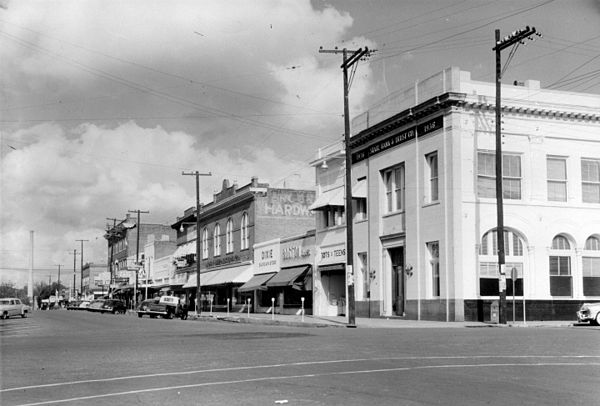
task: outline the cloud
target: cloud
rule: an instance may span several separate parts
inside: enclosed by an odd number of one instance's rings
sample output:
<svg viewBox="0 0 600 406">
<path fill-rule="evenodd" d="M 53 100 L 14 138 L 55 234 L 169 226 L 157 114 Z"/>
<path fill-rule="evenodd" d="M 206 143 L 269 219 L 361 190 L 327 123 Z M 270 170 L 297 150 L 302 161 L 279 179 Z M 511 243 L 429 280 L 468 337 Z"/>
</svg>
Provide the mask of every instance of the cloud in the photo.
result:
<svg viewBox="0 0 600 406">
<path fill-rule="evenodd" d="M 196 200 L 192 177 L 181 176 L 181 170 L 211 171 L 214 175 L 201 181 L 201 201 L 210 201 L 225 177 L 243 186 L 254 175 L 276 187 L 312 187 L 315 173 L 307 164 L 318 146 L 328 144 L 343 132 L 341 56 L 319 55 L 319 46 L 332 47 L 340 43 L 353 23 L 352 17 L 331 7 L 314 8 L 310 0 L 201 1 L 113 0 L 62 1 L 58 0 L 3 2 L 0 14 L 3 34 L 0 50 L 0 101 L 3 115 L 0 232 L 3 251 L 0 258 L 2 266 L 28 266 L 29 230 L 36 230 L 36 264 L 69 263 L 68 250 L 78 247 L 74 239 L 92 239 L 86 246 L 86 260 L 106 261 L 106 244 L 102 237 L 106 217 L 122 217 L 130 209 L 150 210 L 144 221 L 170 223 Z M 350 96 L 352 110 L 358 109 L 369 93 L 370 67 L 362 62 Z M 370 46 L 362 37 L 354 39 Z"/>
</svg>

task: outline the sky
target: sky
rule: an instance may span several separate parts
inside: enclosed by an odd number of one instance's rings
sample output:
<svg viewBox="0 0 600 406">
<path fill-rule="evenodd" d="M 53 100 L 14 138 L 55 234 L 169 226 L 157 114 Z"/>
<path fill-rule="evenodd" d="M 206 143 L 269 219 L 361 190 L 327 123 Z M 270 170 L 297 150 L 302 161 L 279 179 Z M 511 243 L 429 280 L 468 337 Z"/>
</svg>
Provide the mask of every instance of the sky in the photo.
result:
<svg viewBox="0 0 600 406">
<path fill-rule="evenodd" d="M 200 200 L 208 203 L 225 179 L 245 186 L 253 175 L 275 187 L 314 189 L 315 175 L 310 163 L 319 148 L 343 140 L 343 84 L 340 54 L 319 53 L 319 49 L 368 48 L 376 51 L 356 65 L 349 96 L 350 117 L 358 115 L 389 94 L 454 65 L 470 72 L 473 80 L 494 82 L 494 29 L 500 29 L 502 37 L 529 24 L 544 36 L 519 48 L 504 74 L 503 83 L 536 78 L 543 88 L 600 94 L 600 0 L 328 0 L 162 0 L 0 0 L 0 280 L 23 286 L 27 280 L 31 252 L 30 231 L 34 231 L 34 281 L 55 279 L 59 263 L 64 270 L 73 270 L 73 250 L 77 248 L 76 266 L 79 270 L 80 239 L 84 239 L 84 262 L 106 263 L 107 245 L 103 237 L 109 218 L 123 219 L 129 210 L 144 210 L 142 222 L 171 224 L 195 203 L 195 178 L 182 175 L 182 171 L 212 172 L 212 177 L 201 177 Z"/>
</svg>

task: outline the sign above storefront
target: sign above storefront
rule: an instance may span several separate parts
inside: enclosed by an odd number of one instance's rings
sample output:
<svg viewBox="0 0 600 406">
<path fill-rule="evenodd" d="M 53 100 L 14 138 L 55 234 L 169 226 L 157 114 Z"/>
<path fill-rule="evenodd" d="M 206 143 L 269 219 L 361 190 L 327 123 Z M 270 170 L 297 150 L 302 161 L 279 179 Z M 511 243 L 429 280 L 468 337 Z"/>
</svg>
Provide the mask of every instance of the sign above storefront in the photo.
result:
<svg viewBox="0 0 600 406">
<path fill-rule="evenodd" d="M 437 130 L 443 128 L 443 116 L 439 116 L 437 117 L 404 130 L 399 133 L 387 137 L 359 151 L 352 153 L 352 163 L 356 163 L 385 151 L 386 150 L 418 137 L 421 137 Z"/>
<path fill-rule="evenodd" d="M 317 259 L 316 261 L 318 266 L 340 263 L 346 263 L 346 251 L 345 244 L 340 244 L 329 246 L 321 246 L 317 255 Z"/>
<path fill-rule="evenodd" d="M 315 236 L 313 235 L 287 241 L 281 243 L 281 267 L 283 268 L 307 264 L 314 264 L 315 248 Z"/>
<path fill-rule="evenodd" d="M 281 266 L 280 259 L 280 240 L 278 239 L 263 243 L 254 245 L 254 258 L 255 270 L 254 274 L 259 274 L 277 272 L 279 271 Z"/>
</svg>

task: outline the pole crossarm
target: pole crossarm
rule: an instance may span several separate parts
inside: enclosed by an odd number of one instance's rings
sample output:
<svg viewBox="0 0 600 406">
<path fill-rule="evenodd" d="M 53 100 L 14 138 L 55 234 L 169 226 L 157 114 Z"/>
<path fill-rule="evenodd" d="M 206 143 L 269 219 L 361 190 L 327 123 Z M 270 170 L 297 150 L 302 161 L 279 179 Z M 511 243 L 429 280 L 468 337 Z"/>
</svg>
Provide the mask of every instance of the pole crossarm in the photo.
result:
<svg viewBox="0 0 600 406">
<path fill-rule="evenodd" d="M 501 39 L 496 41 L 496 46 L 492 49 L 495 51 L 501 51 L 517 43 L 524 44 L 523 40 L 528 38 L 531 40 L 534 40 L 534 38 L 529 38 L 530 36 L 535 35 L 534 34 L 541 38 L 542 34 L 536 31 L 535 27 L 526 26 L 525 29 L 515 31 Z"/>
</svg>

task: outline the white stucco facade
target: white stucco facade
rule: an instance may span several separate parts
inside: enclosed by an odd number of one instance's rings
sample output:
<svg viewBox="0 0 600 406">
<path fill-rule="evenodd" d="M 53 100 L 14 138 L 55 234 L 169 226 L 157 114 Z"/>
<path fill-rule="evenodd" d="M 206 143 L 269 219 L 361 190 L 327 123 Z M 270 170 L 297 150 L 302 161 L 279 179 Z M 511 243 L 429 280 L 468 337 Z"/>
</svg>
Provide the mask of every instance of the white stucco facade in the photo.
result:
<svg viewBox="0 0 600 406">
<path fill-rule="evenodd" d="M 472 81 L 469 73 L 451 68 L 396 95 L 400 100 L 389 97 L 385 102 L 397 109 L 385 116 L 386 106 L 381 104 L 364 126 L 364 115 L 359 117 L 351 142 L 353 184 L 366 183 L 366 212 L 364 217 L 356 216 L 353 226 L 356 298 L 358 315 L 401 316 L 411 318 L 455 321 L 489 319 L 489 302 L 499 299 L 495 249 L 496 203 L 489 163 L 495 152 L 495 84 Z M 574 318 L 572 312 L 582 301 L 600 300 L 600 258 L 600 250 L 597 246 L 600 236 L 600 176 L 596 171 L 600 166 L 600 96 L 540 89 L 538 81 L 527 81 L 524 87 L 503 85 L 502 95 L 504 176 L 504 218 L 507 272 L 515 268 L 518 317 L 522 317 L 524 300 L 529 319 Z M 322 234 L 317 221 L 317 245 L 321 246 L 337 236 L 333 228 Z M 317 170 L 317 183 L 327 179 L 319 170 L 319 159 L 313 163 Z M 361 198 L 354 198 L 354 213 Z M 318 296 L 315 292 L 315 309 L 319 309 Z M 344 241 L 343 230 L 338 237 Z M 319 282 L 315 276 L 315 290 Z"/>
</svg>

